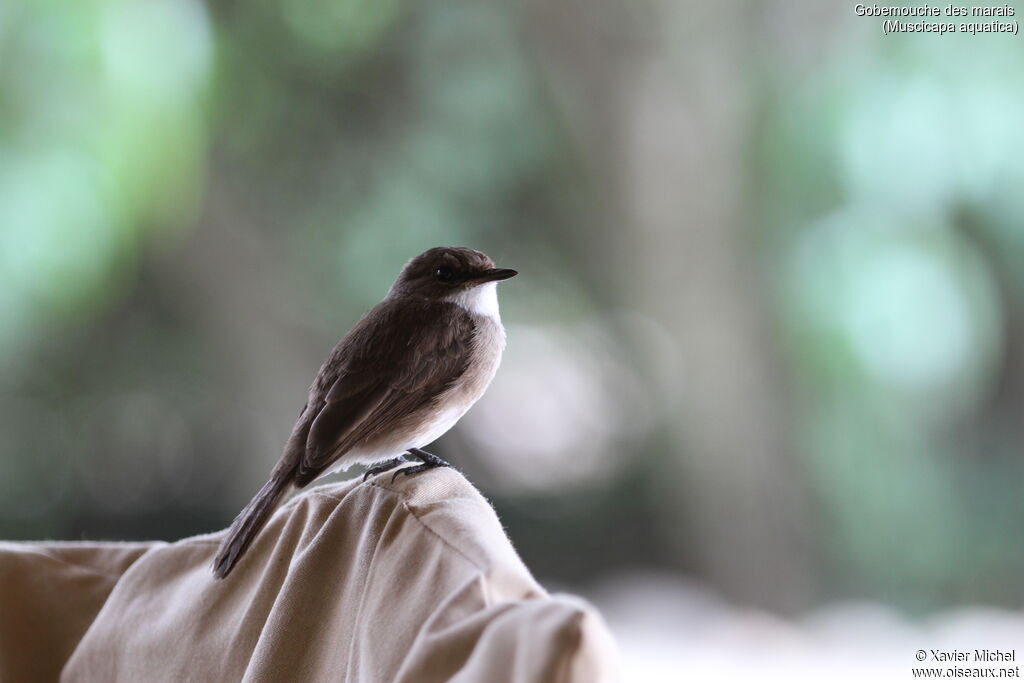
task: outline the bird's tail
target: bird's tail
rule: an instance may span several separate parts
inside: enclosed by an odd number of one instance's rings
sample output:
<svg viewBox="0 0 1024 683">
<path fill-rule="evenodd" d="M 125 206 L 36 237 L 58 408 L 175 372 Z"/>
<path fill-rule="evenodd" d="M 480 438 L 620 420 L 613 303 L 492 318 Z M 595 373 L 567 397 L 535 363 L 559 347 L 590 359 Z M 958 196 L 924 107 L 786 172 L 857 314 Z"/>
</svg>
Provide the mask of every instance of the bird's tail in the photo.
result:
<svg viewBox="0 0 1024 683">
<path fill-rule="evenodd" d="M 272 513 L 279 505 L 290 484 L 290 477 L 276 470 L 255 496 L 238 515 L 233 522 L 227 535 L 222 542 L 215 557 L 212 568 L 215 578 L 222 579 L 228 575 Z"/>
</svg>

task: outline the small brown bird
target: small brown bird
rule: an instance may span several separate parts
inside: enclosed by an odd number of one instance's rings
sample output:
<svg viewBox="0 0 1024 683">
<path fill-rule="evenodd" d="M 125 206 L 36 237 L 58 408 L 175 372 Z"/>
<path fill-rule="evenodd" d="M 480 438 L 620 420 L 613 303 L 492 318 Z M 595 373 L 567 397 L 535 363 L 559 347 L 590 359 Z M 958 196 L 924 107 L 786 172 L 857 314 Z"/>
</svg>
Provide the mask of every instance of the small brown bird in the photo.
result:
<svg viewBox="0 0 1024 683">
<path fill-rule="evenodd" d="M 516 276 L 517 271 L 496 268 L 492 260 L 479 251 L 458 247 L 436 247 L 408 261 L 383 301 L 364 315 L 337 344 L 320 369 L 309 390 L 307 402 L 268 481 L 235 519 L 215 558 L 212 571 L 218 579 L 227 576 L 289 489 L 303 487 L 319 477 L 358 464 L 376 464 L 363 478 L 376 475 L 407 463 L 402 454 L 411 454 L 420 464 L 398 470 L 391 478 L 449 464 L 440 458 L 421 449 L 447 432 L 483 394 L 497 370 L 505 344 L 505 333 L 499 314 L 495 283 Z"/>
</svg>

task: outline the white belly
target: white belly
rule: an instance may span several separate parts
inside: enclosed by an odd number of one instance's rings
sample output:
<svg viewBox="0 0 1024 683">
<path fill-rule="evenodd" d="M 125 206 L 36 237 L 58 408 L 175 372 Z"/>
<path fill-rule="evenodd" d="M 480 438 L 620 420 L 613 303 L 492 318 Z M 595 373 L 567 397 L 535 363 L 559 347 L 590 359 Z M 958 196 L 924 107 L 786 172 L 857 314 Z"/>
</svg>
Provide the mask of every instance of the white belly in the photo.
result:
<svg viewBox="0 0 1024 683">
<path fill-rule="evenodd" d="M 342 456 L 336 463 L 326 470 L 321 476 L 346 471 L 353 465 L 367 465 L 377 463 L 397 457 L 406 453 L 412 448 L 422 448 L 435 441 L 452 428 L 473 404 L 451 405 L 443 409 L 416 434 L 405 441 L 371 449 L 363 448 L 354 448 Z"/>
</svg>

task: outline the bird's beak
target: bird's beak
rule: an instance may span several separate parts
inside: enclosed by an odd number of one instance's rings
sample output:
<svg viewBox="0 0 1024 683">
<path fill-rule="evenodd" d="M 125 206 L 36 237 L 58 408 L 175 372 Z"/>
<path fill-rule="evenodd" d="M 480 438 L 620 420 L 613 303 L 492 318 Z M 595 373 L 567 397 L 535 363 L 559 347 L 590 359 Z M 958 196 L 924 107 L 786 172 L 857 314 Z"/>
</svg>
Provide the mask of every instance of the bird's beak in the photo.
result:
<svg viewBox="0 0 1024 683">
<path fill-rule="evenodd" d="M 518 271 L 510 269 L 505 269 L 493 268 L 484 271 L 474 278 L 473 279 L 479 282 L 487 282 L 505 280 L 513 277 L 518 274 Z"/>
</svg>

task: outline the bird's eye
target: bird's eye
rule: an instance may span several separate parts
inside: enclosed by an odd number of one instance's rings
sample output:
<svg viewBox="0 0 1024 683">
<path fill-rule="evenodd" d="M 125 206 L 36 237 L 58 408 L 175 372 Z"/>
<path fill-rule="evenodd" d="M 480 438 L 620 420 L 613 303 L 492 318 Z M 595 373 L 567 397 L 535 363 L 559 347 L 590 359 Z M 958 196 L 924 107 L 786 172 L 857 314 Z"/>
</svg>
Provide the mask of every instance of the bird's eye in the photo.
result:
<svg viewBox="0 0 1024 683">
<path fill-rule="evenodd" d="M 435 273 L 435 277 L 438 281 L 445 282 L 451 282 L 454 278 L 454 272 L 450 268 L 442 266 L 436 269 Z"/>
</svg>

